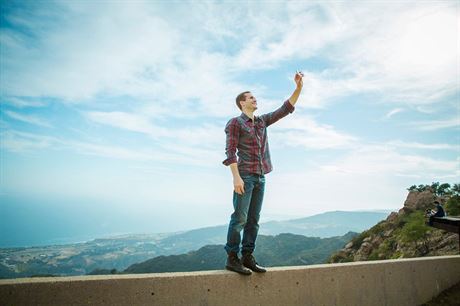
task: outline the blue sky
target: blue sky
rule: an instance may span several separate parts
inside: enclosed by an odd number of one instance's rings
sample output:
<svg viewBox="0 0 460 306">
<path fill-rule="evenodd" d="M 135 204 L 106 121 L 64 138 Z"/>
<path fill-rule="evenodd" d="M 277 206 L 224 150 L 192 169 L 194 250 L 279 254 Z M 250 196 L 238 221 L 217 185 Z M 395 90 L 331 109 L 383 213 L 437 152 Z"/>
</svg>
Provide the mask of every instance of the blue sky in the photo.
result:
<svg viewBox="0 0 460 306">
<path fill-rule="evenodd" d="M 402 207 L 409 185 L 435 182 L 460 182 L 459 6 L 457 1 L 329 2 L 218 2 L 40 1 L 2 1 L 0 34 L 1 54 L 0 72 L 1 196 L 20 196 L 29 198 L 27 205 L 44 205 L 29 199 L 67 199 L 75 205 L 76 199 L 85 198 L 89 215 L 91 205 L 104 202 L 114 216 L 132 215 L 132 224 L 148 215 L 153 224 L 120 228 L 120 232 L 177 230 L 227 223 L 232 210 L 233 183 L 230 170 L 221 164 L 225 157 L 225 123 L 240 113 L 233 101 L 238 93 L 250 89 L 260 103 L 256 115 L 272 111 L 290 96 L 295 87 L 293 79 L 296 68 L 305 72 L 304 87 L 294 112 L 268 130 L 274 170 L 268 176 L 262 219 L 296 218 L 331 210 L 396 209 Z M 7 218 L 14 219 L 14 208 Z"/>
</svg>

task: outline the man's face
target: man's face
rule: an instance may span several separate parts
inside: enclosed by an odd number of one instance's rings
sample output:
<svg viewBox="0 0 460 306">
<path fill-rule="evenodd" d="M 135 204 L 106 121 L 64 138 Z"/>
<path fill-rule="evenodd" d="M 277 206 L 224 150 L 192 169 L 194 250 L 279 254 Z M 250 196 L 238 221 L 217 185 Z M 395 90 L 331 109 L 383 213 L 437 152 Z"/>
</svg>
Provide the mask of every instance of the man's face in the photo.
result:
<svg viewBox="0 0 460 306">
<path fill-rule="evenodd" d="M 251 111 L 255 111 L 257 108 L 257 102 L 256 98 L 251 94 L 253 93 L 246 93 L 245 95 L 246 99 L 245 101 L 241 101 L 241 104 L 242 108 Z"/>
</svg>

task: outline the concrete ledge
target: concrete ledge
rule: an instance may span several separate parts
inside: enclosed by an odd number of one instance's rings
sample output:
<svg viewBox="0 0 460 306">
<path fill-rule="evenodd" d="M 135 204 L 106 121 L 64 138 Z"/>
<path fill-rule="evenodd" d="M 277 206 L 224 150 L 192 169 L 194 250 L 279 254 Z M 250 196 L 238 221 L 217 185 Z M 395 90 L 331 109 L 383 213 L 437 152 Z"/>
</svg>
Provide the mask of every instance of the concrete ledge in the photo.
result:
<svg viewBox="0 0 460 306">
<path fill-rule="evenodd" d="M 440 256 L 409 259 L 374 261 L 337 264 L 269 268 L 266 273 L 244 276 L 224 270 L 214 271 L 98 276 L 63 277 L 49 278 L 30 278 L 7 280 L 0 280 L 0 305 L 7 305 L 341 305 L 387 305 L 420 305 L 460 281 L 460 256 Z"/>
</svg>

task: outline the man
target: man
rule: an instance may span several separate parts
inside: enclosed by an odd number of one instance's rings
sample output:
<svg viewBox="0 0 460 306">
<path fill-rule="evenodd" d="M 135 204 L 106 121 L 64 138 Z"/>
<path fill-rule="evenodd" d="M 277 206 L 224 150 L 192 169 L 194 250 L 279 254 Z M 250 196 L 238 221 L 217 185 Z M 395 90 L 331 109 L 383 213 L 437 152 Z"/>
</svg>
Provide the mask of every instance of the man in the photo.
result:
<svg viewBox="0 0 460 306">
<path fill-rule="evenodd" d="M 432 209 L 427 215 L 429 218 L 429 225 L 432 226 L 433 224 L 433 219 L 436 217 L 445 217 L 445 212 L 441 204 L 438 200 L 435 200 L 434 203 L 436 206 L 436 211 L 432 211 Z"/>
<path fill-rule="evenodd" d="M 226 153 L 227 157 L 222 163 L 230 167 L 233 177 L 234 190 L 233 195 L 233 203 L 234 211 L 231 216 L 227 236 L 227 242 L 225 246 L 228 256 L 225 268 L 248 276 L 253 272 L 266 272 L 265 268 L 259 265 L 252 254 L 254 250 L 259 227 L 260 212 L 262 206 L 265 184 L 265 174 L 272 172 L 272 167 L 267 137 L 267 127 L 294 111 L 294 106 L 297 101 L 303 86 L 302 73 L 297 71 L 294 78 L 296 88 L 290 98 L 284 102 L 282 106 L 275 111 L 259 116 L 253 115 L 257 107 L 257 99 L 248 91 L 244 92 L 237 96 L 236 101 L 238 108 L 242 111 L 241 115 L 228 121 L 225 128 L 226 136 Z M 241 239 L 240 233 L 243 229 L 242 252 L 241 262 L 238 256 Z"/>
</svg>

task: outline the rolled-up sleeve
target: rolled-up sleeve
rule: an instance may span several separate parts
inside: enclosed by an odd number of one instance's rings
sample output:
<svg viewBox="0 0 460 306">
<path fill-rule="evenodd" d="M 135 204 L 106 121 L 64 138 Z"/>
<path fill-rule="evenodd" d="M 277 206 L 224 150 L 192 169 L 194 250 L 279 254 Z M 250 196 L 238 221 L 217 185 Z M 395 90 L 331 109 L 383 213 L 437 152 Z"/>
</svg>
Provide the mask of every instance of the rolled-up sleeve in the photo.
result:
<svg viewBox="0 0 460 306">
<path fill-rule="evenodd" d="M 238 121 L 234 118 L 227 123 L 227 124 L 225 128 L 226 138 L 226 153 L 227 157 L 222 163 L 227 166 L 228 166 L 233 163 L 237 163 L 236 151 L 238 143 L 239 137 L 239 126 Z"/>
<path fill-rule="evenodd" d="M 268 126 L 276 122 L 282 118 L 293 112 L 296 108 L 288 101 L 290 100 L 287 100 L 282 104 L 283 105 L 274 111 L 263 115 L 261 115 L 262 120 L 264 120 L 266 126 Z"/>
</svg>

